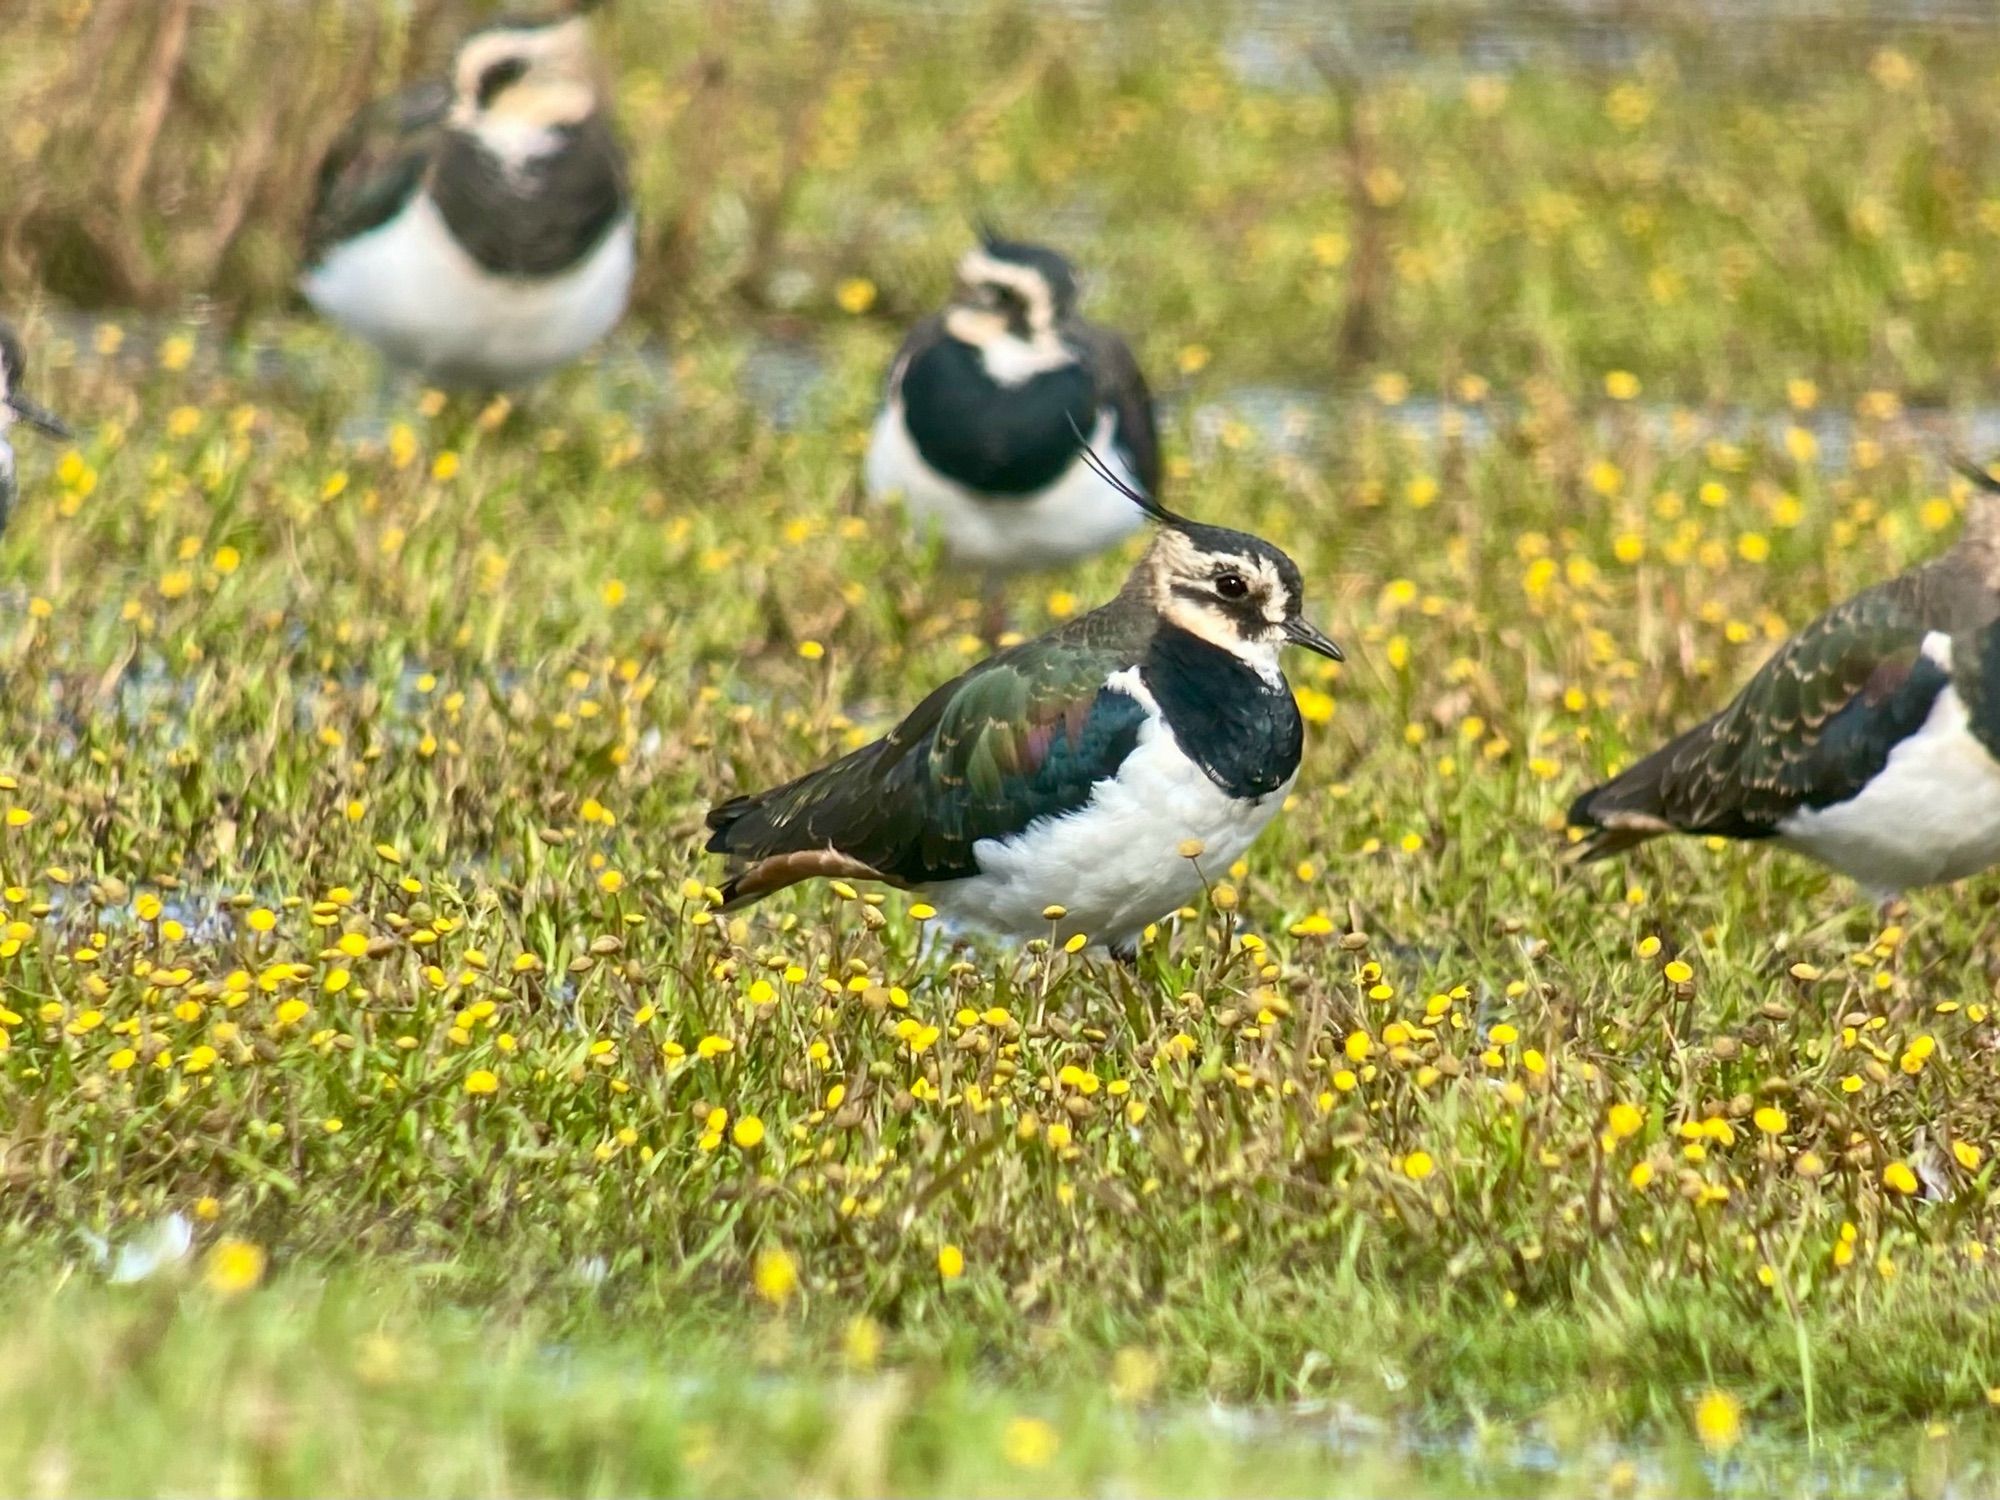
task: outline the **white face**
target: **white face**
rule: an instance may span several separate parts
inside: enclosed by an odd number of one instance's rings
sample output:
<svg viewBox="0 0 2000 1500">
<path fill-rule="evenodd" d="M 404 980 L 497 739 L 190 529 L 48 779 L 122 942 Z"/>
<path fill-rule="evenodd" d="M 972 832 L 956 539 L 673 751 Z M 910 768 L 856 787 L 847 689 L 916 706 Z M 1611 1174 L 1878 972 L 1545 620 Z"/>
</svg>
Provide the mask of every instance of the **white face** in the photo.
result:
<svg viewBox="0 0 2000 1500">
<path fill-rule="evenodd" d="M 961 321 L 953 326 L 954 333 L 970 342 L 982 343 L 1001 336 L 1026 337 L 1030 342 L 1053 334 L 1056 318 L 1055 297 L 1044 275 L 1034 268 L 995 258 L 982 249 L 973 249 L 962 258 L 957 269 L 959 284 L 949 316 Z M 982 332 L 983 338 L 960 332 L 960 326 Z"/>
<path fill-rule="evenodd" d="M 587 23 L 579 16 L 555 26 L 484 32 L 471 38 L 460 51 L 455 68 L 453 122 L 466 127 L 482 124 L 550 129 L 583 121 L 598 105 Z"/>
<path fill-rule="evenodd" d="M 1190 633 L 1256 663 L 1275 662 L 1277 651 L 1287 638 L 1286 624 L 1297 612 L 1298 602 L 1274 561 L 1260 554 L 1205 550 L 1179 531 L 1167 530 L 1160 533 L 1148 558 L 1157 605 L 1164 618 Z"/>
</svg>

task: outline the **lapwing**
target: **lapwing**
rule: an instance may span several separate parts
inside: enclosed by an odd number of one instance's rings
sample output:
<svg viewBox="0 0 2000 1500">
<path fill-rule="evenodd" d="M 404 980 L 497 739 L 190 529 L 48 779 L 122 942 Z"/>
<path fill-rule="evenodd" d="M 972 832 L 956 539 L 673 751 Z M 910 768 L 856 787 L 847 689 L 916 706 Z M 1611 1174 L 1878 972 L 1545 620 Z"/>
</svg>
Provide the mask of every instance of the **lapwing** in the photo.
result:
<svg viewBox="0 0 2000 1500">
<path fill-rule="evenodd" d="M 17 421 L 58 439 L 68 439 L 71 435 L 67 427 L 50 412 L 24 395 L 19 388 L 25 376 L 25 354 L 17 333 L 5 320 L 0 320 L 0 531 L 5 531 L 18 491 L 14 453 L 7 439 L 9 430 Z"/>
<path fill-rule="evenodd" d="M 1152 400 L 1138 363 L 1122 338 L 1079 317 L 1077 277 L 1070 263 L 1054 250 L 986 235 L 958 264 L 956 289 L 945 309 L 920 323 L 903 343 L 892 368 L 865 462 L 865 486 L 873 499 L 900 495 L 915 527 L 939 534 L 953 563 L 980 571 L 990 594 L 1007 574 L 1066 564 L 1112 546 L 1136 529 L 1142 518 L 1120 488 L 1159 498 L 1158 444 Z M 1079 431 L 1112 470 L 1108 478 L 1084 460 Z"/>
<path fill-rule="evenodd" d="M 1285 552 L 1255 536 L 1178 517 L 1104 468 L 1098 477 L 1162 527 L 1114 600 L 1039 637 L 996 654 L 934 691 L 887 736 L 784 786 L 723 802 L 708 814 L 708 851 L 729 857 L 724 904 L 738 907 L 813 876 L 873 880 L 915 891 L 953 925 L 1015 940 L 1078 935 L 1129 961 L 1146 927 L 1178 909 L 1245 852 L 1286 800 L 1302 758 L 1303 723 L 1279 666 L 1280 647 L 1294 643 L 1339 662 L 1340 648 L 1301 616 L 1301 573 Z"/>
<path fill-rule="evenodd" d="M 1847 875 L 1882 904 L 1913 888 L 1956 881 L 2000 863 L 2000 492 L 1985 473 L 1967 468 L 1977 485 L 1959 541 L 1938 558 L 1846 600 L 1792 637 L 1721 713 L 1678 737 L 1611 781 L 1576 798 L 1568 822 L 1595 832 L 1580 848 L 1585 859 L 1602 858 L 1668 832 L 1772 840 Z"/>
<path fill-rule="evenodd" d="M 458 48 L 450 79 L 418 83 L 361 111 L 335 142 L 320 169 L 299 287 L 317 311 L 378 347 L 390 361 L 440 385 L 492 389 L 523 385 L 578 357 L 615 327 L 626 307 L 635 264 L 635 226 L 625 154 L 612 122 L 582 13 L 536 22 L 504 22 L 473 32 Z"/>
</svg>

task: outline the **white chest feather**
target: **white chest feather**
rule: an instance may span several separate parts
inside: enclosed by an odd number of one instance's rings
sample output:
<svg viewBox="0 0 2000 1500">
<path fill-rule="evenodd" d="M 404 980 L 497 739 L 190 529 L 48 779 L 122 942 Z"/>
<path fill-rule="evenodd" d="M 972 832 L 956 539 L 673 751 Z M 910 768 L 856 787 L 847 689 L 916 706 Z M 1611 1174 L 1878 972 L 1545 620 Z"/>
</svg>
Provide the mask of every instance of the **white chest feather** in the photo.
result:
<svg viewBox="0 0 2000 1500">
<path fill-rule="evenodd" d="M 980 874 L 930 887 L 926 897 L 955 922 L 1017 940 L 1049 935 L 1052 924 L 1059 938 L 1082 932 L 1096 945 L 1123 949 L 1135 942 L 1143 930 L 1199 896 L 1207 879 L 1216 880 L 1245 852 L 1281 808 L 1292 782 L 1259 799 L 1239 800 L 1229 796 L 1181 752 L 1133 670 L 1110 679 L 1154 709 L 1117 776 L 1099 784 L 1084 807 L 1064 817 L 1043 819 L 1011 838 L 982 840 L 973 848 Z M 1052 903 L 1067 908 L 1066 918 L 1054 925 L 1041 915 Z M 1188 839 L 1205 846 L 1197 862 L 1179 852 Z"/>
<path fill-rule="evenodd" d="M 1937 698 L 1924 725 L 1894 749 L 1880 774 L 1856 798 L 1824 809 L 1795 813 L 1779 825 L 1781 842 L 1844 873 L 1880 899 L 1909 889 L 1967 878 L 2000 862 L 2000 765 L 1970 731 L 1967 710 L 1954 687 L 1947 685 Z"/>
<path fill-rule="evenodd" d="M 1051 484 L 1033 495 L 991 498 L 977 494 L 932 468 L 922 457 L 908 431 L 900 398 L 890 399 L 875 424 L 865 464 L 866 487 L 872 499 L 901 495 L 912 524 L 920 531 L 936 531 L 955 562 L 997 573 L 1061 566 L 1110 547 L 1134 531 L 1144 518 L 1138 508 L 1078 459 Z M 1127 484 L 1140 488 L 1112 441 L 1116 420 L 1108 409 L 1100 414 L 1090 445 Z"/>
<path fill-rule="evenodd" d="M 551 278 L 499 277 L 479 266 L 453 238 L 436 204 L 421 191 L 399 215 L 380 227 L 333 248 L 301 280 L 301 290 L 318 311 L 381 348 L 389 358 L 443 383 L 506 386 L 531 380 L 581 355 L 614 327 L 625 310 L 635 264 L 635 234 L 631 217 L 622 218 L 581 263 Z"/>
</svg>

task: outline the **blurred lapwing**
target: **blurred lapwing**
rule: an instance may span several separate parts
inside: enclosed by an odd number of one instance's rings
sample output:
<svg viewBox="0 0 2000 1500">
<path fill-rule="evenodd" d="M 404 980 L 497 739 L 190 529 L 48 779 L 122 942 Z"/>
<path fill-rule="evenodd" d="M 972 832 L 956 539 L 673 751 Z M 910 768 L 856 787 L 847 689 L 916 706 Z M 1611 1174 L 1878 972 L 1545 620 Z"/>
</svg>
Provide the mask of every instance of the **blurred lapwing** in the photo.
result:
<svg viewBox="0 0 2000 1500">
<path fill-rule="evenodd" d="M 1574 802 L 1569 823 L 1596 831 L 1582 846 L 1583 858 L 1602 858 L 1667 832 L 1772 840 L 1846 874 L 1880 902 L 1908 889 L 1959 880 L 2000 862 L 2000 492 L 2000 483 L 1968 468 L 1977 485 L 1960 540 L 1939 558 L 1847 600 L 1800 631 L 1758 672 L 1728 708 Z"/>
<path fill-rule="evenodd" d="M 67 427 L 50 412 L 27 397 L 19 388 L 25 376 L 25 354 L 17 333 L 5 320 L 0 320 L 0 531 L 4 531 L 18 491 L 13 450 L 8 441 L 9 430 L 17 421 L 58 439 L 68 439 L 71 435 Z"/>
<path fill-rule="evenodd" d="M 709 851 L 730 858 L 724 902 L 739 906 L 812 876 L 875 879 L 918 892 L 952 923 L 1013 939 L 1081 934 L 1129 959 L 1144 929 L 1199 894 L 1205 871 L 1222 872 L 1246 850 L 1282 805 L 1302 759 L 1302 723 L 1278 661 L 1288 642 L 1340 661 L 1336 645 L 1301 616 L 1302 579 L 1290 557 L 1259 537 L 1178 518 L 1138 491 L 1122 495 L 1163 527 L 1113 601 L 1042 636 L 995 655 L 933 692 L 888 736 L 782 787 L 724 802 L 709 813 Z M 1110 492 L 1121 494 L 1116 475 L 1099 472 Z"/>
<path fill-rule="evenodd" d="M 958 263 L 956 288 L 946 309 L 916 326 L 894 362 L 865 463 L 866 488 L 874 499 L 900 494 L 917 528 L 939 533 L 953 562 L 982 571 L 989 591 L 1013 572 L 1068 563 L 1113 545 L 1138 527 L 1140 514 L 1120 492 L 1121 485 L 1157 500 L 1159 493 L 1158 445 L 1151 397 L 1133 354 L 1119 336 L 1078 316 L 1076 273 L 1065 258 L 1052 250 L 987 236 Z M 1079 432 L 1109 464 L 1109 477 L 1084 461 Z"/>
<path fill-rule="evenodd" d="M 573 14 L 539 22 L 500 23 L 472 33 L 458 48 L 450 80 L 417 84 L 363 110 L 336 140 L 321 168 L 299 286 L 316 310 L 380 348 L 391 361 L 441 385 L 499 388 L 528 382 L 581 355 L 613 328 L 625 310 L 634 269 L 635 231 L 625 156 L 610 119 L 583 15 Z"/>
</svg>

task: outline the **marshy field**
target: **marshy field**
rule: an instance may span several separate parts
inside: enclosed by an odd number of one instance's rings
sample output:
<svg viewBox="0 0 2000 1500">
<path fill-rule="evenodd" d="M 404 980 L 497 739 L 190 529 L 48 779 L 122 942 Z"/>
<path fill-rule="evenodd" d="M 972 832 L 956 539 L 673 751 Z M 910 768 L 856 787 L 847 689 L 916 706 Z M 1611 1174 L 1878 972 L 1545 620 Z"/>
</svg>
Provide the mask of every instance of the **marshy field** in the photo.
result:
<svg viewBox="0 0 2000 1500">
<path fill-rule="evenodd" d="M 615 2 L 598 18 L 643 217 L 639 300 L 598 357 L 508 401 L 379 388 L 372 356 L 304 311 L 290 290 L 312 161 L 354 105 L 444 56 L 475 5 L 24 0 L 0 26 L 0 302 L 29 339 L 33 393 L 76 428 L 72 444 L 20 439 L 23 488 L 0 555 L 0 1487 L 18 1493 L 1982 1494 L 2000 1487 L 2000 883 L 1979 878 L 1882 913 L 1846 882 L 1780 852 L 1688 838 L 1579 867 L 1562 820 L 1572 795 L 1722 703 L 1784 637 L 1827 605 L 1948 545 L 1968 497 L 1944 457 L 2000 450 L 2000 24 L 1973 7 L 1421 5 Z M 1092 316 L 1128 334 L 1161 399 L 1169 504 L 1282 543 L 1347 662 L 1291 661 L 1308 747 L 1286 813 L 1125 969 L 1056 947 L 958 943 L 900 892 L 806 885 L 739 914 L 713 910 L 704 810 L 857 746 L 987 650 L 978 587 L 860 498 L 858 464 L 889 359 L 983 219 L 1074 256 Z M 1138 546 L 1014 588 L 1009 623 L 1029 635 L 1111 596 Z"/>
</svg>

